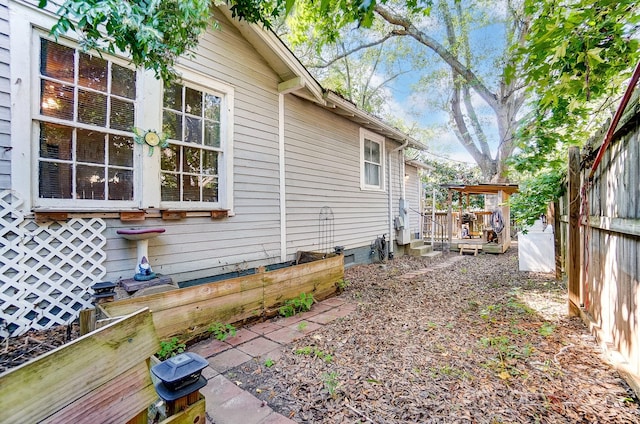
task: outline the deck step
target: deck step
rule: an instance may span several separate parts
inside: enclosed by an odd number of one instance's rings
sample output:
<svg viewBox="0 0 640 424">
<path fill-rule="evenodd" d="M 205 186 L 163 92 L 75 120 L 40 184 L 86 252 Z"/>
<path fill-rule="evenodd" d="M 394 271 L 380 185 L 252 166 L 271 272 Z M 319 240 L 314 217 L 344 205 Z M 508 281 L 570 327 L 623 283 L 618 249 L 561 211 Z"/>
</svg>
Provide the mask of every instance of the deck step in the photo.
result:
<svg viewBox="0 0 640 424">
<path fill-rule="evenodd" d="M 412 244 L 409 248 L 407 253 L 412 256 L 424 256 L 424 255 L 433 251 L 432 246 L 423 244 L 414 246 L 412 242 Z"/>
<path fill-rule="evenodd" d="M 410 248 L 418 248 L 424 245 L 426 245 L 425 244 L 424 240 L 420 239 L 412 239 L 410 243 Z"/>
<path fill-rule="evenodd" d="M 423 257 L 427 257 L 431 258 L 441 256 L 442 254 L 442 252 L 440 251 L 433 251 L 426 253 L 420 256 Z"/>
</svg>

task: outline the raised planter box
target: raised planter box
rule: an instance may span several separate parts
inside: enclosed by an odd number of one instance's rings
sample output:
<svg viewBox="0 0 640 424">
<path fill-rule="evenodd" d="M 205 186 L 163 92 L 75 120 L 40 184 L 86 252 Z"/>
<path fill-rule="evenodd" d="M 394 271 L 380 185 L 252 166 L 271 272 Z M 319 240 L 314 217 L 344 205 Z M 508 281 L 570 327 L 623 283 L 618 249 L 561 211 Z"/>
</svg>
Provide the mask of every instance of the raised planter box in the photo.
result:
<svg viewBox="0 0 640 424">
<path fill-rule="evenodd" d="M 269 271 L 261 268 L 254 274 L 165 292 L 102 304 L 100 307 L 107 317 L 126 315 L 146 307 L 152 311 L 153 321 L 159 338 L 164 340 L 175 336 L 186 342 L 207 332 L 208 327 L 215 322 L 234 323 L 275 315 L 278 307 L 288 300 L 296 297 L 303 293 L 312 294 L 317 301 L 332 296 L 336 291 L 336 283 L 344 278 L 343 256 L 336 255 L 323 259 Z"/>
<path fill-rule="evenodd" d="M 146 422 L 147 407 L 158 397 L 149 374 L 148 358 L 158 350 L 159 343 L 149 310 L 141 310 L 132 314 L 43 355 L 0 375 L 0 423 L 131 423 Z"/>
</svg>

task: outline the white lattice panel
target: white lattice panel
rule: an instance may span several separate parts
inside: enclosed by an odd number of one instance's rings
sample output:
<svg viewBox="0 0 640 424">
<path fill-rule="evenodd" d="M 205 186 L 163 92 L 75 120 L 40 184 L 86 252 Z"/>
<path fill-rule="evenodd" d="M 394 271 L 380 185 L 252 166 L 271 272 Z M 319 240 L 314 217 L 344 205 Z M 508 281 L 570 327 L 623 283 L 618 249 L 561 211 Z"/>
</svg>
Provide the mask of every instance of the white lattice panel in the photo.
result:
<svg viewBox="0 0 640 424">
<path fill-rule="evenodd" d="M 2 210 L 0 217 L 0 231 L 11 236 L 9 240 L 2 239 L 0 263 L 2 269 L 0 297 L 0 318 L 4 319 L 12 336 L 21 334 L 29 329 L 42 329 L 68 323 L 77 317 L 80 309 L 91 306 L 89 287 L 103 278 L 106 273 L 104 265 L 106 255 L 103 249 L 106 243 L 104 232 L 106 225 L 102 219 L 74 219 L 61 223 L 57 222 L 41 224 L 26 218 L 14 207 L 17 203 L 4 202 L 4 193 L 0 195 Z"/>
<path fill-rule="evenodd" d="M 22 231 L 19 226 L 25 220 L 22 211 L 22 200 L 12 191 L 2 191 L 0 195 L 0 300 L 0 318 L 5 321 L 0 322 L 0 336 L 7 337 L 7 329 L 11 323 L 21 321 L 21 317 L 28 312 L 27 305 L 20 301 L 25 291 L 24 286 L 18 283 L 24 278 L 24 268 L 21 264 L 24 257 L 24 249 L 22 249 Z"/>
</svg>

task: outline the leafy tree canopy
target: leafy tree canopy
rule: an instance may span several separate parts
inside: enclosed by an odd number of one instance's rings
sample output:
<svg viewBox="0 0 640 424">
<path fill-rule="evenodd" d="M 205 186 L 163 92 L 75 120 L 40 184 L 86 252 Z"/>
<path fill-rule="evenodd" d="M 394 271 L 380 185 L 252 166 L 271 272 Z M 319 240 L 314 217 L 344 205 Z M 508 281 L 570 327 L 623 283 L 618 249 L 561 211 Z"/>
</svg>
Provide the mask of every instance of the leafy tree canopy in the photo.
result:
<svg viewBox="0 0 640 424">
<path fill-rule="evenodd" d="M 114 0 L 65 0 L 57 13 L 60 18 L 52 29 L 52 34 L 59 36 L 70 30 L 77 31 L 81 36 L 81 45 L 85 50 L 96 49 L 113 53 L 120 51 L 130 54 L 133 65 L 153 70 L 157 76 L 167 80 L 175 78 L 174 66 L 178 57 L 197 46 L 199 36 L 210 26 L 215 26 L 215 21 L 211 14 L 211 5 L 227 4 L 235 17 L 270 28 L 272 19 L 287 13 L 295 6 L 295 0 L 134 0 L 127 1 Z M 329 15 L 329 10 L 340 10 L 345 18 L 356 19 L 366 25 L 370 22 L 375 1 L 369 0 L 322 0 L 315 2 L 318 9 Z M 48 0 L 40 0 L 39 7 L 43 8 L 47 6 Z M 415 0 L 409 0 L 408 3 L 416 5 L 421 2 Z"/>
<path fill-rule="evenodd" d="M 519 131 L 519 154 L 512 159 L 520 179 L 520 193 L 511 198 L 513 215 L 519 222 L 530 223 L 546 210 L 546 205 L 559 197 L 563 177 L 566 173 L 567 150 L 570 145 L 580 146 L 601 130 L 619 102 L 621 94 L 626 88 L 626 82 L 640 57 L 638 46 L 639 3 L 634 0 L 525 0 L 525 10 L 531 26 L 525 45 L 518 52 L 524 59 L 523 73 L 533 101 L 529 104 L 529 112 Z"/>
<path fill-rule="evenodd" d="M 474 185 L 482 182 L 482 175 L 480 169 L 476 166 L 459 163 L 453 163 L 440 160 L 423 158 L 422 161 L 433 169 L 423 174 L 422 181 L 426 197 L 430 199 L 435 191 L 436 203 L 437 210 L 443 210 L 447 208 L 448 190 L 445 186 L 453 184 L 460 185 Z M 473 196 L 470 200 L 473 208 L 484 208 L 484 198 L 481 196 Z M 454 204 L 459 200 L 460 192 L 453 192 L 453 200 Z"/>
<path fill-rule="evenodd" d="M 611 109 L 618 103 L 620 94 L 625 88 L 624 82 L 629 76 L 640 57 L 638 46 L 638 25 L 640 21 L 640 4 L 634 0 L 545 0 L 525 0 L 525 10 L 532 22 L 525 46 L 518 52 L 525 58 L 524 65 L 525 80 L 534 98 L 527 121 L 522 125 L 520 135 L 522 153 L 516 160 L 517 170 L 535 170 L 557 159 L 556 154 L 560 145 L 581 145 L 600 128 L 605 120 L 611 116 Z"/>
</svg>

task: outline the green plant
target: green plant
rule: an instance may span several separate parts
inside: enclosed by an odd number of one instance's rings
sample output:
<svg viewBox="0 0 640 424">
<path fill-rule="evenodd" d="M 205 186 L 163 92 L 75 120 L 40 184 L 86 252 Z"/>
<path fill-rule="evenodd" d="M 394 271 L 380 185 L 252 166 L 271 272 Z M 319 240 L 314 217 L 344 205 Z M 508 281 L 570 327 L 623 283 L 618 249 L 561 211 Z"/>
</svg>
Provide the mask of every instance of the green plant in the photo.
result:
<svg viewBox="0 0 640 424">
<path fill-rule="evenodd" d="M 497 312 L 500 311 L 501 307 L 500 305 L 488 305 L 487 307 L 483 308 L 480 312 L 480 316 L 485 320 L 489 320 L 489 319 L 493 313 L 493 312 Z"/>
<path fill-rule="evenodd" d="M 213 334 L 216 339 L 220 341 L 224 341 L 230 336 L 232 337 L 236 335 L 236 329 L 233 325 L 229 324 L 224 324 L 220 322 L 217 322 L 209 326 L 208 331 Z"/>
<path fill-rule="evenodd" d="M 555 329 L 556 326 L 548 322 L 544 322 L 546 323 L 543 323 L 539 330 L 539 332 L 541 335 L 546 337 L 551 335 Z"/>
<path fill-rule="evenodd" d="M 338 376 L 337 372 L 333 372 L 329 373 L 323 373 L 322 378 L 325 388 L 330 395 L 334 397 L 337 389 L 339 385 Z"/>
<path fill-rule="evenodd" d="M 162 361 L 181 353 L 185 352 L 186 346 L 183 342 L 182 344 L 177 337 L 173 337 L 173 338 L 167 341 L 160 341 L 160 351 L 156 352 L 156 356 Z"/>
<path fill-rule="evenodd" d="M 304 331 L 308 325 L 308 323 L 303 321 L 299 323 L 298 323 L 297 327 L 298 331 Z"/>
<path fill-rule="evenodd" d="M 264 363 L 265 367 L 269 368 L 273 366 L 275 363 L 275 361 L 270 358 L 267 358 Z"/>
<path fill-rule="evenodd" d="M 299 355 L 314 356 L 328 363 L 330 363 L 333 359 L 332 355 L 324 352 L 317 348 L 310 346 L 306 346 L 295 350 L 294 353 Z"/>
<path fill-rule="evenodd" d="M 286 301 L 284 305 L 279 308 L 279 312 L 281 316 L 288 317 L 293 316 L 300 312 L 305 312 L 310 310 L 312 305 L 315 301 L 312 294 L 302 293 L 296 298 L 290 299 Z"/>
<path fill-rule="evenodd" d="M 338 290 L 338 292 L 343 292 L 348 286 L 349 288 L 350 283 L 348 280 L 342 279 L 336 282 L 336 287 Z"/>
</svg>

